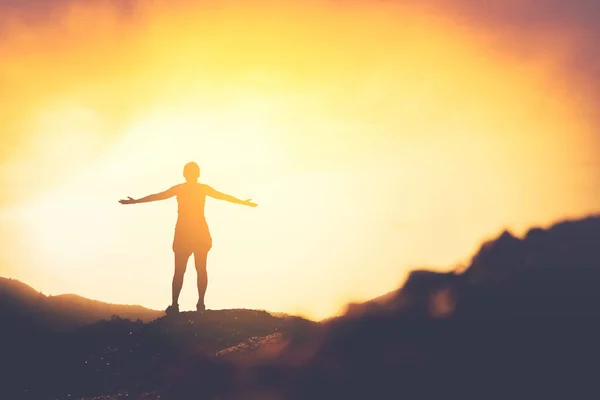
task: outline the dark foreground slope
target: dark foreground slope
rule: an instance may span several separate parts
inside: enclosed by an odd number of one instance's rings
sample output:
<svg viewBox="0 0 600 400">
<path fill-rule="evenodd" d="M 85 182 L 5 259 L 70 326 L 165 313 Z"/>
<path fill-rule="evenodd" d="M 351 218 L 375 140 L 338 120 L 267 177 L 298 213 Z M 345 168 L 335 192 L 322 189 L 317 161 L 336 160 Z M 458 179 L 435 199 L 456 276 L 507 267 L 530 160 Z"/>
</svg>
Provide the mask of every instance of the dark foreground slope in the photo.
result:
<svg viewBox="0 0 600 400">
<path fill-rule="evenodd" d="M 230 330 L 220 331 L 218 318 L 201 327 L 184 316 L 178 321 L 164 319 L 140 327 L 139 333 L 132 329 L 134 323 L 116 320 L 105 323 L 106 333 L 95 327 L 96 337 L 82 331 L 66 340 L 72 345 L 82 346 L 72 354 L 95 354 L 93 362 L 105 362 L 104 354 L 114 354 L 106 371 L 140 348 L 149 349 L 144 357 L 130 356 L 128 374 L 110 372 L 109 376 L 88 374 L 63 378 L 61 386 L 96 394 L 116 389 L 125 389 L 128 399 L 440 399 L 448 398 L 479 399 L 597 398 L 600 391 L 596 384 L 600 366 L 600 217 L 564 222 L 545 230 L 533 228 L 524 238 L 517 238 L 506 232 L 483 246 L 463 273 L 413 272 L 400 290 L 382 301 L 373 302 L 342 317 L 320 324 L 299 324 L 297 320 L 281 320 L 282 325 L 244 335 L 236 335 L 235 322 Z M 218 343 L 195 335 L 215 329 L 210 338 L 232 338 Z M 183 339 L 166 332 L 176 332 L 186 327 Z M 271 319 L 257 319 L 259 325 L 267 327 Z M 283 330 L 287 335 L 276 335 Z"/>
<path fill-rule="evenodd" d="M 160 387 L 167 388 L 171 380 L 179 375 L 190 361 L 214 359 L 218 352 L 246 341 L 269 335 L 285 336 L 289 331 L 307 329 L 311 322 L 294 317 L 284 318 L 273 317 L 265 311 L 243 310 L 214 310 L 202 314 L 187 312 L 175 316 L 159 318 L 149 323 L 116 317 L 67 332 L 56 332 L 39 330 L 23 331 L 21 336 L 13 336 L 9 339 L 0 334 L 2 357 L 0 361 L 0 368 L 4 372 L 0 398 L 23 399 L 40 399 L 69 398 L 115 393 L 119 390 L 125 390 L 132 395 Z M 201 376 L 200 380 L 210 380 L 210 376 Z"/>
</svg>

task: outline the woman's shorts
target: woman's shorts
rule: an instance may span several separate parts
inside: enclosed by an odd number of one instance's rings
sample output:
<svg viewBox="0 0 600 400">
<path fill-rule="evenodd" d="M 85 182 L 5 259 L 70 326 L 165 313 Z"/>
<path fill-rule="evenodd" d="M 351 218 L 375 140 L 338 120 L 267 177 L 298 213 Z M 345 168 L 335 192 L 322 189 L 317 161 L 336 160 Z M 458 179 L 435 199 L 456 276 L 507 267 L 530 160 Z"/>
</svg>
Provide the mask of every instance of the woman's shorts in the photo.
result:
<svg viewBox="0 0 600 400">
<path fill-rule="evenodd" d="M 212 239 L 208 230 L 188 230 L 176 228 L 172 248 L 175 253 L 194 254 L 198 254 L 207 253 L 212 247 Z"/>
</svg>

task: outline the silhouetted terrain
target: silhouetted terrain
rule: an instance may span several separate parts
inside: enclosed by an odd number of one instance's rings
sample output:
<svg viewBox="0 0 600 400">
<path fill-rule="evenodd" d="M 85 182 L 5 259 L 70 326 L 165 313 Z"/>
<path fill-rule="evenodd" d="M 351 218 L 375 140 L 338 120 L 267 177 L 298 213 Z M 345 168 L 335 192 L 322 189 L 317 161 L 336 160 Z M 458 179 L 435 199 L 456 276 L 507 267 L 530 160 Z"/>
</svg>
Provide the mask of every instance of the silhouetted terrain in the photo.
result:
<svg viewBox="0 0 600 400">
<path fill-rule="evenodd" d="M 26 398 L 23 388 L 37 391 L 37 399 L 105 394 L 105 399 L 117 399 L 116 390 L 124 390 L 122 398 L 147 399 L 421 399 L 481 399 L 596 398 L 600 355 L 600 216 L 582 220 L 562 222 L 548 229 L 533 229 L 520 239 L 506 232 L 482 246 L 465 272 L 438 273 L 422 270 L 412 272 L 401 289 L 362 307 L 355 307 L 343 317 L 317 324 L 294 318 L 277 318 L 263 312 L 244 310 L 213 311 L 204 315 L 184 314 L 172 319 L 162 318 L 147 324 L 115 319 L 51 337 L 42 336 L 46 342 L 24 336 L 17 341 L 43 350 L 20 349 L 28 355 L 22 371 L 11 371 L 10 398 Z M 23 360 L 20 352 L 11 360 Z"/>
<path fill-rule="evenodd" d="M 2 353 L 4 357 L 0 361 L 0 368 L 8 373 L 4 375 L 8 383 L 2 390 L 11 398 L 47 399 L 111 393 L 124 388 L 133 393 L 150 390 L 160 386 L 168 387 L 170 376 L 177 376 L 181 368 L 190 360 L 214 358 L 219 351 L 237 345 L 246 340 L 273 334 L 284 334 L 292 329 L 305 329 L 313 323 L 297 318 L 277 318 L 263 311 L 245 310 L 216 310 L 201 314 L 186 312 L 175 316 L 159 318 L 149 323 L 113 317 L 109 320 L 102 321 L 67 332 L 52 332 L 41 329 L 23 330 L 8 337 L 2 335 Z"/>
<path fill-rule="evenodd" d="M 10 317 L 22 319 L 43 328 L 52 330 L 65 331 L 105 319 L 115 315 L 134 320 L 150 321 L 165 314 L 161 311 L 151 310 L 140 306 L 111 304 L 93 300 L 72 294 L 53 296 L 46 296 L 20 281 L 0 277 L 0 320 L 5 320 Z"/>
</svg>

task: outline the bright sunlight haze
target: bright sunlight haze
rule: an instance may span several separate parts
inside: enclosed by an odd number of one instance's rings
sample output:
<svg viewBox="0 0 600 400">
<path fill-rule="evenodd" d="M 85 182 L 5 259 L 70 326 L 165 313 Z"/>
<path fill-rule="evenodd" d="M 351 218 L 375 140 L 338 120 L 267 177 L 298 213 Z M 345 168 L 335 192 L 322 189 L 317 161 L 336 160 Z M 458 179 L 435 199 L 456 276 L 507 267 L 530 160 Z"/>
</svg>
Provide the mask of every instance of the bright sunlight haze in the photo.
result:
<svg viewBox="0 0 600 400">
<path fill-rule="evenodd" d="M 207 199 L 206 216 L 214 242 L 208 257 L 207 307 L 265 309 L 322 318 L 340 313 L 348 302 L 367 300 L 397 288 L 411 268 L 427 266 L 445 270 L 467 260 L 482 240 L 508 228 L 518 234 L 528 226 L 598 211 L 598 162 L 593 105 L 561 62 L 568 46 L 544 46 L 554 35 L 543 36 L 529 51 L 482 24 L 476 29 L 460 23 L 450 5 L 436 9 L 371 2 L 243 2 L 161 3 L 148 1 L 126 10 L 93 2 L 65 4 L 50 18 L 30 24 L 6 17 L 0 49 L 0 96 L 12 99 L 1 108 L 3 148 L 0 152 L 0 275 L 19 279 L 48 294 L 73 293 L 98 300 L 164 309 L 169 302 L 173 260 L 171 248 L 177 209 L 174 199 L 124 208 L 117 200 L 156 193 L 182 181 L 184 163 L 195 160 L 201 167 L 200 181 L 239 198 L 251 198 L 260 205 L 253 209 Z M 181 299 L 181 309 L 193 309 L 196 300 L 194 264 L 190 261 Z"/>
</svg>

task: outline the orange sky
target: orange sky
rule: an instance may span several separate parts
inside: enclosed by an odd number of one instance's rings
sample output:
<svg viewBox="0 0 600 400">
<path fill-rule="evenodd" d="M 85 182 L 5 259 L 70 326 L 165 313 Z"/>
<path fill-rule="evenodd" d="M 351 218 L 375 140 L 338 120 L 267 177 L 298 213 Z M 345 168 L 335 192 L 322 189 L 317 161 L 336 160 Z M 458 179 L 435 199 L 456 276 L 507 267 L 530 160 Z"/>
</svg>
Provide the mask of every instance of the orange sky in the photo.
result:
<svg viewBox="0 0 600 400">
<path fill-rule="evenodd" d="M 192 159 L 202 166 L 202 180 L 223 191 L 259 202 L 256 210 L 209 200 L 206 214 L 215 241 L 209 257 L 208 308 L 260 308 L 304 314 L 315 319 L 335 314 L 348 302 L 374 297 L 398 287 L 410 267 L 428 265 L 442 269 L 467 260 L 481 240 L 507 227 L 518 233 L 528 226 L 598 211 L 598 161 L 595 152 L 593 103 L 563 63 L 573 43 L 553 29 L 535 35 L 535 46 L 524 52 L 523 43 L 499 36 L 497 28 L 460 24 L 451 10 L 359 3 L 339 5 L 324 2 L 272 3 L 173 3 L 148 2 L 131 14 L 91 5 L 59 8 L 54 19 L 25 25 L 8 18 L 3 22 L 5 38 L 0 44 L 0 98 L 10 98 L 0 109 L 4 145 L 0 152 L 0 275 L 18 278 L 49 294 L 72 292 L 100 300 L 164 308 L 170 299 L 171 245 L 176 209 L 174 201 L 122 207 L 116 201 L 126 196 L 139 197 L 162 190 L 182 180 L 181 168 Z M 182 295 L 182 308 L 194 307 L 194 271 L 190 268 Z"/>
</svg>

